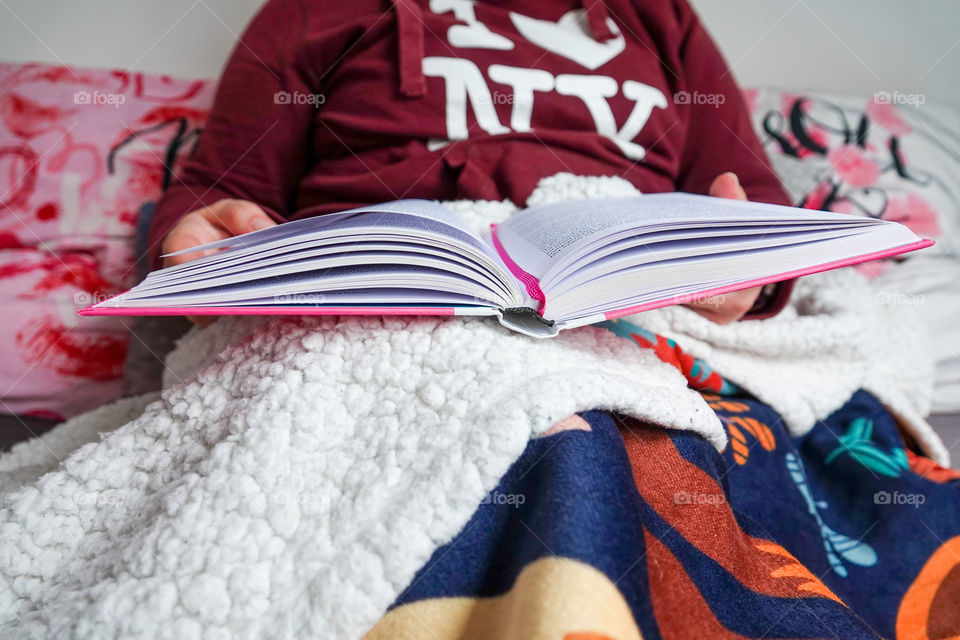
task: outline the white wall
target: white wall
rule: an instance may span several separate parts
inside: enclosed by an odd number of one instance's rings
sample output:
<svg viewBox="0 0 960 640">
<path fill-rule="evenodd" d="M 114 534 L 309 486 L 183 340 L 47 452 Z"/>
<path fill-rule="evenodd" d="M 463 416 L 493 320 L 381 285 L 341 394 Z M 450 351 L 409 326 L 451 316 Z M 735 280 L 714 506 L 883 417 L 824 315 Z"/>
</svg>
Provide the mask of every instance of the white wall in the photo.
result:
<svg viewBox="0 0 960 640">
<path fill-rule="evenodd" d="M 921 93 L 931 100 L 944 100 L 960 105 L 960 5 L 957 0 L 692 0 L 703 20 L 721 46 L 741 84 L 796 89 L 823 89 L 847 93 L 871 94 L 879 90 Z"/>
<path fill-rule="evenodd" d="M 960 1 L 948 0 L 692 0 L 715 35 L 742 84 L 866 93 L 882 90 L 925 94 L 928 98 L 960 102 Z M 0 0 L 0 60 L 38 60 L 90 66 L 129 68 L 197 77 L 216 76 L 238 33 L 263 0 Z"/>
<path fill-rule="evenodd" d="M 142 70 L 192 77 L 210 77 L 218 74 L 237 37 L 263 0 L 0 0 L 0 60 L 31 60 L 87 66 Z"/>
</svg>

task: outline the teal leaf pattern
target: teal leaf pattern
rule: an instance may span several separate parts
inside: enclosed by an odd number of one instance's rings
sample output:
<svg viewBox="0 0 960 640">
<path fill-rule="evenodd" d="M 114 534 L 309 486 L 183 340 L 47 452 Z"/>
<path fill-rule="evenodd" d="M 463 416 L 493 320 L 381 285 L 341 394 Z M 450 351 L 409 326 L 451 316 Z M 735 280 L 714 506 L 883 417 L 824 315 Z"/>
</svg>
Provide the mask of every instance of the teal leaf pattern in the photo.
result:
<svg viewBox="0 0 960 640">
<path fill-rule="evenodd" d="M 908 467 L 906 452 L 901 448 L 895 447 L 890 453 L 886 453 L 874 444 L 872 440 L 873 428 L 873 421 L 862 416 L 853 420 L 845 434 L 838 438 L 840 446 L 829 453 L 824 460 L 825 464 L 830 464 L 842 454 L 846 453 L 858 463 L 877 474 L 893 478 L 899 477 L 902 471 Z"/>
<path fill-rule="evenodd" d="M 820 512 L 828 507 L 827 502 L 814 500 L 803 465 L 796 454 L 790 452 L 785 455 L 788 472 L 807 504 L 808 510 L 817 523 L 824 546 L 828 563 L 837 575 L 846 578 L 849 573 L 844 561 L 857 566 L 868 567 L 874 566 L 878 559 L 876 551 L 866 542 L 856 540 L 835 531 L 824 522 Z"/>
</svg>

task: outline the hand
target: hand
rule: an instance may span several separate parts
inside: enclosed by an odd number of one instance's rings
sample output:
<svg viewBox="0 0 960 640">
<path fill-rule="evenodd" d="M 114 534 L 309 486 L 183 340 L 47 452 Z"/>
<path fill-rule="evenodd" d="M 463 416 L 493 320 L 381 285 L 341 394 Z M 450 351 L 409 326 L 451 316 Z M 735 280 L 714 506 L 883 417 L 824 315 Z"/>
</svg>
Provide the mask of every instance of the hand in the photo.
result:
<svg viewBox="0 0 960 640">
<path fill-rule="evenodd" d="M 752 308 L 760 293 L 762 287 L 754 287 L 701 300 L 697 302 L 684 305 L 710 320 L 720 324 L 729 324 L 740 319 Z M 746 201 L 747 197 L 735 174 L 731 172 L 727 172 L 720 175 L 714 180 L 709 189 L 709 196 L 727 198 Z"/>
<path fill-rule="evenodd" d="M 207 207 L 188 213 L 169 231 L 162 244 L 162 254 L 175 252 L 277 225 L 258 205 L 248 201 L 232 199 L 223 199 Z M 163 267 L 176 265 L 210 254 L 213 250 L 172 256 L 163 259 Z M 215 320 L 215 316 L 187 316 L 191 321 L 201 326 L 206 326 Z"/>
</svg>

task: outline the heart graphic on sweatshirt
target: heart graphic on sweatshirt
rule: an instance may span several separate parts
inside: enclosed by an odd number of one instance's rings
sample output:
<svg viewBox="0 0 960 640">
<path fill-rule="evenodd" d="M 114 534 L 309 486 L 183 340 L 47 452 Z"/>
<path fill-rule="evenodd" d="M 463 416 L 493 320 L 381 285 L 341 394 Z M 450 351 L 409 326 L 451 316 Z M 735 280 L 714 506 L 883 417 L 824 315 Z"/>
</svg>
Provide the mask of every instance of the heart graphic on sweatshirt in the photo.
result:
<svg viewBox="0 0 960 640">
<path fill-rule="evenodd" d="M 605 42 L 599 42 L 592 38 L 586 13 L 582 8 L 566 12 L 557 22 L 537 19 L 512 12 L 509 15 L 515 27 L 525 39 L 549 51 L 565 57 L 591 70 L 595 70 L 610 61 L 625 49 L 625 38 L 613 20 L 608 17 L 605 22 L 611 31 L 617 36 Z"/>
</svg>

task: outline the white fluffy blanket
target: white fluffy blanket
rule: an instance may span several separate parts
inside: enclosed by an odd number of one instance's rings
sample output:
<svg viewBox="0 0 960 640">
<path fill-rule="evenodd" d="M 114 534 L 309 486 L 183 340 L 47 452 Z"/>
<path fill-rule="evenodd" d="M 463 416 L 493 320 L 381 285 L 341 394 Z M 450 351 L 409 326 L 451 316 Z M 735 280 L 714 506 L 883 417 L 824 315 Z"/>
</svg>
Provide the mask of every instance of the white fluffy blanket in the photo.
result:
<svg viewBox="0 0 960 640">
<path fill-rule="evenodd" d="M 536 342 L 481 319 L 228 319 L 186 335 L 170 358 L 163 393 L 126 400 L 82 416 L 0 457 L 0 637 L 155 638 L 358 638 L 371 627 L 437 547 L 452 539 L 532 437 L 574 412 L 599 407 L 669 427 L 694 430 L 722 448 L 725 436 L 717 419 L 677 372 L 631 342 L 594 327 L 570 331 L 553 340 Z M 868 338 L 855 342 L 865 326 L 845 328 L 859 318 L 883 322 L 886 316 L 860 315 L 840 300 L 832 307 L 814 291 L 802 294 L 782 321 L 753 323 L 723 329 L 703 324 L 685 310 L 653 312 L 632 320 L 668 334 L 783 412 L 790 428 L 800 432 L 840 405 L 857 386 L 866 386 L 901 414 L 930 453 L 943 460 L 942 447 L 919 417 L 930 394 L 922 379 L 929 365 L 912 333 L 901 336 L 913 349 L 870 349 Z M 533 200 L 629 192 L 623 181 L 559 176 L 546 180 Z M 456 206 L 479 222 L 510 214 L 506 203 L 461 203 Z M 865 292 L 856 303 L 873 304 L 862 280 L 833 282 Z M 825 400 L 815 400 L 828 387 L 836 390 Z"/>
<path fill-rule="evenodd" d="M 930 413 L 934 379 L 934 362 L 929 332 L 913 305 L 893 304 L 899 297 L 896 293 L 874 290 L 854 269 L 842 269 L 799 279 L 788 306 L 774 318 L 761 321 L 746 321 L 721 327 L 682 307 L 665 308 L 628 318 L 649 330 L 677 340 L 687 352 L 701 358 L 727 378 L 745 388 L 779 412 L 788 430 L 795 436 L 804 435 L 820 420 L 842 406 L 855 391 L 863 388 L 882 401 L 930 458 L 948 466 L 949 453 L 924 417 Z"/>
</svg>

